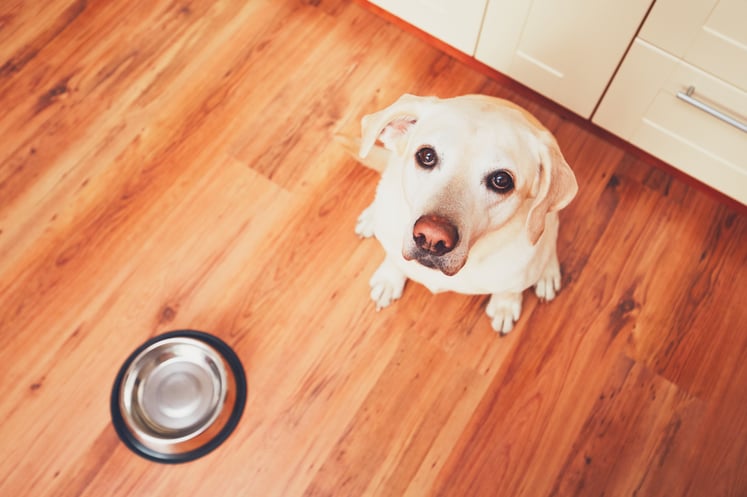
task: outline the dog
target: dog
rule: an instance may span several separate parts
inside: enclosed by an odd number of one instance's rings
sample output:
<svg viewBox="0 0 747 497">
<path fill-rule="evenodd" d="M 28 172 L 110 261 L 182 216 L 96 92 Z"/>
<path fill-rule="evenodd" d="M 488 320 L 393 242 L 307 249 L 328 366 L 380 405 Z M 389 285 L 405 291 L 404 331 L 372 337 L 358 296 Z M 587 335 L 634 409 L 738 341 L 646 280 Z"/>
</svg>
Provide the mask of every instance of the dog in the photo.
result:
<svg viewBox="0 0 747 497">
<path fill-rule="evenodd" d="M 559 225 L 558 211 L 568 205 L 577 193 L 577 181 L 552 134 L 530 113 L 509 101 L 482 95 L 468 95 L 445 99 L 405 94 L 390 106 L 362 118 L 358 155 L 360 161 L 382 173 L 373 203 L 358 217 L 355 232 L 362 237 L 375 237 L 385 249 L 386 257 L 370 279 L 370 295 L 378 311 L 401 297 L 407 279 L 418 282 L 433 292 L 451 291 L 463 294 L 490 294 L 486 312 L 495 331 L 505 334 L 512 330 L 521 313 L 523 291 L 532 286 L 540 300 L 551 301 L 561 288 L 561 272 L 556 250 Z"/>
</svg>

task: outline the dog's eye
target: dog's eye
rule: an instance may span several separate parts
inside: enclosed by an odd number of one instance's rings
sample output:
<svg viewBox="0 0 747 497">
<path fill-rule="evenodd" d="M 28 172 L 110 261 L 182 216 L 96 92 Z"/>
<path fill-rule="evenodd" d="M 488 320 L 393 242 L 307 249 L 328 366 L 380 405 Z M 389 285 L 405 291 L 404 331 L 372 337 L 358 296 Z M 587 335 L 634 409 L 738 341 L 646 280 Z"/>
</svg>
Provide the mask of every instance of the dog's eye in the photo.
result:
<svg viewBox="0 0 747 497">
<path fill-rule="evenodd" d="M 499 170 L 489 175 L 487 179 L 487 184 L 489 188 L 498 193 L 509 193 L 514 187 L 514 181 L 512 176 L 507 170 Z"/>
<path fill-rule="evenodd" d="M 416 160 L 421 167 L 428 169 L 430 169 L 436 166 L 438 161 L 438 157 L 434 149 L 430 147 L 422 147 L 416 152 L 415 156 Z"/>
</svg>

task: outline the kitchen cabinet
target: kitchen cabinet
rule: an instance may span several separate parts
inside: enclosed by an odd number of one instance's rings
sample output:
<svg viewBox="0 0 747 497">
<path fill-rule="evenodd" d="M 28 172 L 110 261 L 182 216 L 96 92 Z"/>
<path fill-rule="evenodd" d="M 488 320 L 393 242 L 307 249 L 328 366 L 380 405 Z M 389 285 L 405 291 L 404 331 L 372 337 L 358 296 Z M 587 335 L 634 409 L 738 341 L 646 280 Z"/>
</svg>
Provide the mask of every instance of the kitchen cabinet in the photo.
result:
<svg viewBox="0 0 747 497">
<path fill-rule="evenodd" d="M 747 204 L 747 29 L 743 28 L 747 15 L 747 0 L 658 0 L 627 55 L 593 118 L 593 122 L 721 192 Z"/>
</svg>

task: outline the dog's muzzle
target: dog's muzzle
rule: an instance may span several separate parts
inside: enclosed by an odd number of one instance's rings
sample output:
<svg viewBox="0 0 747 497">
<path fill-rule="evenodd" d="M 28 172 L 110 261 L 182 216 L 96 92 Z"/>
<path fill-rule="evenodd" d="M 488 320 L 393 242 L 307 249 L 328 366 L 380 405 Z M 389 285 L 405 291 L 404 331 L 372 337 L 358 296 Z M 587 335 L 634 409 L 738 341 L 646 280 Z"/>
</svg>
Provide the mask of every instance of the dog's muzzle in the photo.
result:
<svg viewBox="0 0 747 497">
<path fill-rule="evenodd" d="M 457 227 L 446 218 L 438 215 L 423 215 L 414 224 L 412 234 L 413 243 L 403 250 L 403 257 L 407 260 L 414 260 L 427 267 L 439 270 L 445 274 L 451 276 L 457 273 L 465 263 L 465 258 L 452 254 L 459 241 L 459 232 Z"/>
</svg>

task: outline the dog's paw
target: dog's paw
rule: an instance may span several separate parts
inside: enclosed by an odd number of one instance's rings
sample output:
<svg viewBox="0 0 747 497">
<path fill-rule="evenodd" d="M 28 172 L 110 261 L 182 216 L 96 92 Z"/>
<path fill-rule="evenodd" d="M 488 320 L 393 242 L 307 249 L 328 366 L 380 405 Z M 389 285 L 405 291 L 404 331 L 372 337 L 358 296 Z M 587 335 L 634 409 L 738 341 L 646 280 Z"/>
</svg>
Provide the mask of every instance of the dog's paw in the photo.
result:
<svg viewBox="0 0 747 497">
<path fill-rule="evenodd" d="M 501 293 L 492 295 L 487 305 L 486 310 L 487 315 L 491 318 L 491 323 L 494 330 L 504 335 L 510 332 L 513 328 L 514 324 L 520 317 L 522 306 L 522 293 Z"/>
<path fill-rule="evenodd" d="M 370 280 L 371 293 L 370 293 L 371 299 L 375 302 L 377 311 L 388 306 L 394 301 L 401 297 L 406 281 L 406 277 L 394 264 L 387 260 L 375 271 Z"/>
<path fill-rule="evenodd" d="M 535 285 L 535 293 L 539 299 L 546 301 L 550 301 L 554 299 L 561 287 L 561 272 L 557 256 L 553 256 L 551 260 L 548 263 L 542 275 Z"/>
<path fill-rule="evenodd" d="M 373 206 L 368 206 L 360 215 L 357 220 L 355 229 L 355 233 L 359 236 L 363 238 L 368 238 L 374 235 L 374 221 Z"/>
</svg>

